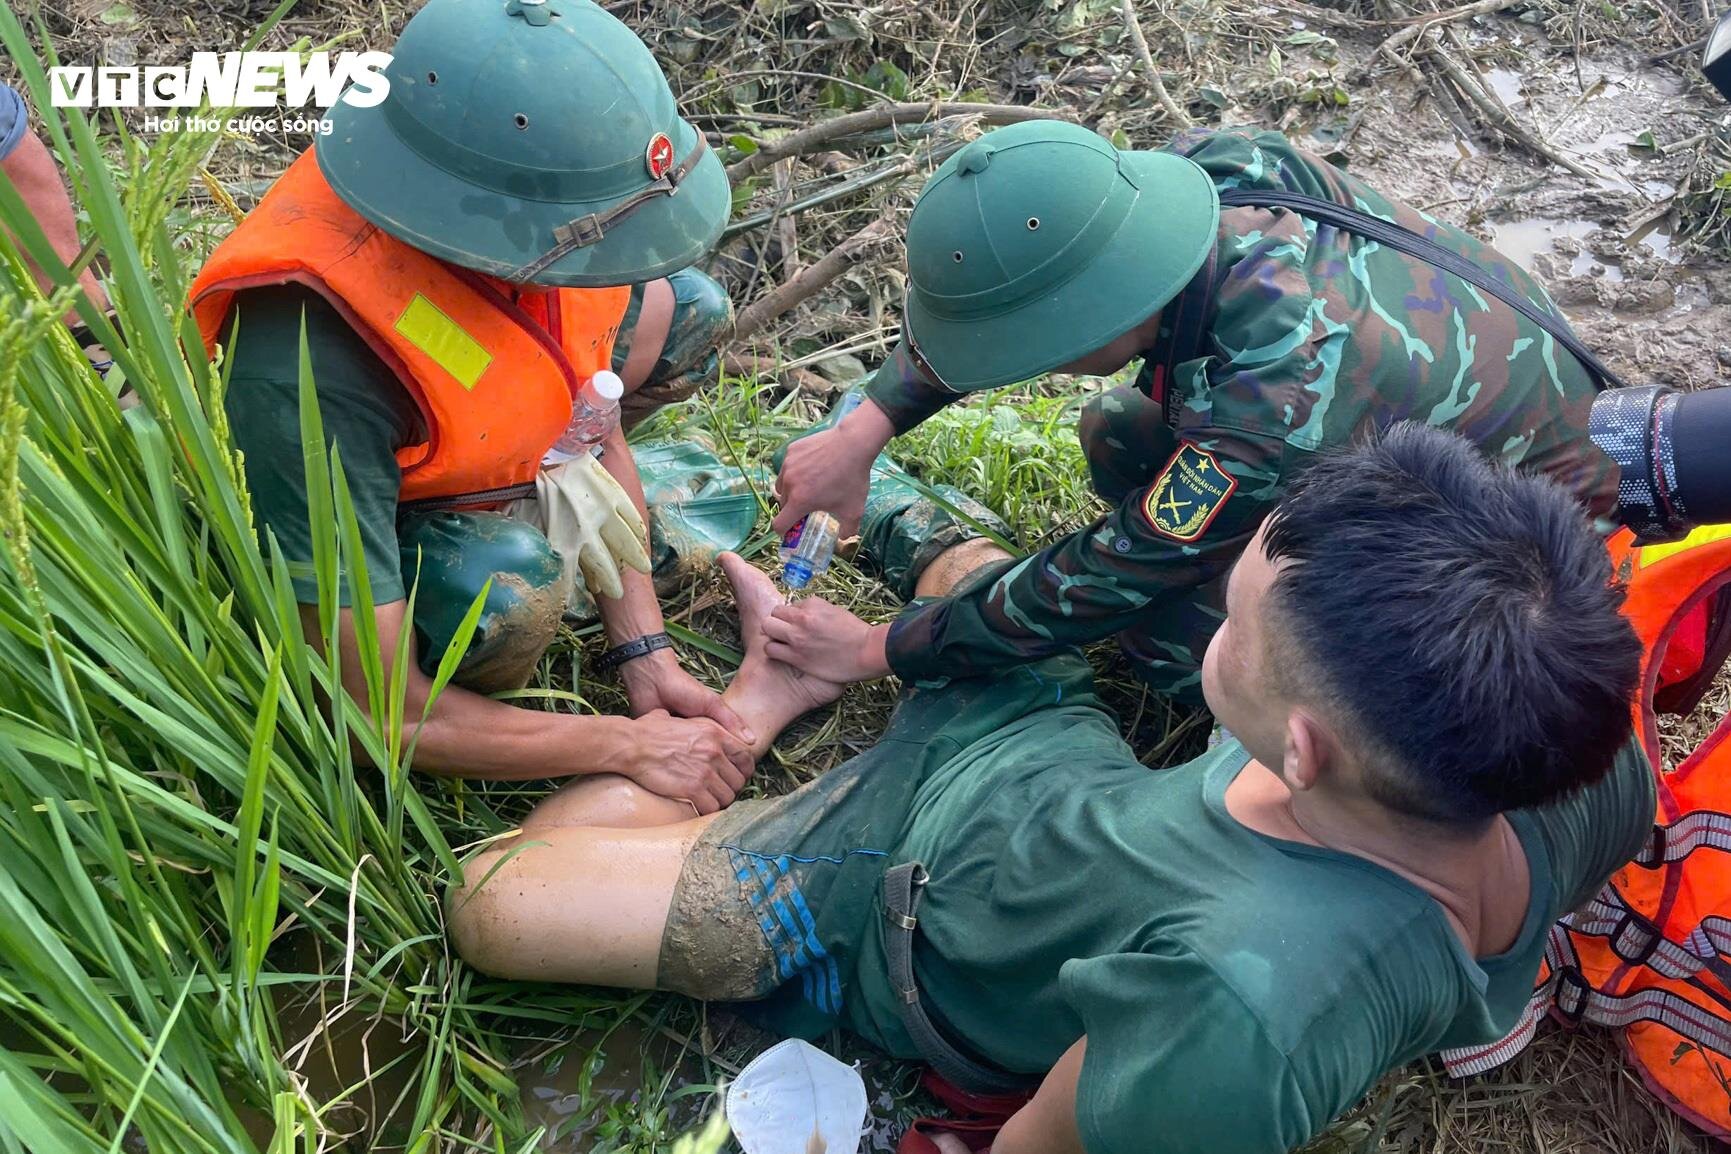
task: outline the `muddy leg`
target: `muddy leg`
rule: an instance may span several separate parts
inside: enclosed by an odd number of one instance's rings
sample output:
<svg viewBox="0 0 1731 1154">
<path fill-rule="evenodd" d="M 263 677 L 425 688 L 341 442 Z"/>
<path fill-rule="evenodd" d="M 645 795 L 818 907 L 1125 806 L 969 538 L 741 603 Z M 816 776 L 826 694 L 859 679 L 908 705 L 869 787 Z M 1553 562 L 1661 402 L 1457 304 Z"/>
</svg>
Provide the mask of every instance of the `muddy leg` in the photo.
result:
<svg viewBox="0 0 1731 1154">
<path fill-rule="evenodd" d="M 656 988 L 662 938 L 676 887 L 689 851 L 715 815 L 648 829 L 614 829 L 570 825 L 528 830 L 475 857 L 465 867 L 465 882 L 451 892 L 447 904 L 448 929 L 455 948 L 470 965 L 493 976 L 523 980 L 573 982 L 633 988 Z"/>
<path fill-rule="evenodd" d="M 697 268 L 688 268 L 635 288 L 614 347 L 613 369 L 624 379 L 628 391 L 621 403 L 623 426 L 628 430 L 662 406 L 686 399 L 705 384 L 718 380 L 718 345 L 726 340 L 734 322 L 731 304 L 724 288 Z"/>
<path fill-rule="evenodd" d="M 974 538 L 948 548 L 929 563 L 920 575 L 915 587 L 915 595 L 919 597 L 940 597 L 946 595 L 966 578 L 978 570 L 998 562 L 1011 559 L 1012 555 L 987 538 Z"/>
</svg>

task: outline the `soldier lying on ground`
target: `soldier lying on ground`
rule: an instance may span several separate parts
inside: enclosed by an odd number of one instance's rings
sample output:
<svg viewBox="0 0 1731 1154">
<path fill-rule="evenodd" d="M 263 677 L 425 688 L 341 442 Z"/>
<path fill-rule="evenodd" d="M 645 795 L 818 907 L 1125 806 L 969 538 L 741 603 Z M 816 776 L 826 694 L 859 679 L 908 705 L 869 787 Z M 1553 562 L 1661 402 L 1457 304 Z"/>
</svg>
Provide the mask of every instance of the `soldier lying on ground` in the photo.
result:
<svg viewBox="0 0 1731 1154">
<path fill-rule="evenodd" d="M 1084 408 L 1080 431 L 1096 491 L 1115 507 L 1104 518 L 1028 558 L 1005 558 L 967 593 L 906 610 L 892 625 L 856 629 L 816 598 L 779 612 L 789 660 L 816 676 L 847 681 L 894 672 L 905 680 L 976 674 L 1114 636 L 1151 686 L 1187 704 L 1200 703 L 1200 657 L 1223 615 L 1221 578 L 1291 480 L 1318 452 L 1405 419 L 1456 430 L 1493 458 L 1554 477 L 1601 516 L 1616 505 L 1617 471 L 1587 437 L 1594 381 L 1554 338 L 1503 302 L 1413 257 L 1282 208 L 1218 207 L 1218 191 L 1254 187 L 1309 195 L 1402 223 L 1467 258 L 1545 309 L 1553 308 L 1541 286 L 1511 261 L 1461 231 L 1388 198 L 1274 133 L 1247 129 L 1186 131 L 1160 152 L 1120 151 L 1079 126 L 1038 120 L 990 132 L 949 159 L 924 190 L 907 227 L 909 290 L 901 343 L 867 388 L 868 400 L 836 426 L 790 445 L 780 471 L 778 532 L 815 508 L 838 515 L 843 533 L 884 534 L 898 507 L 866 504 L 868 470 L 888 441 L 966 394 L 1055 371 L 1106 376 L 1142 358 L 1135 386 L 1114 388 Z M 946 522 L 932 542 L 980 538 L 980 530 L 926 501 L 912 515 Z M 884 577 L 906 597 L 922 557 Z"/>
<path fill-rule="evenodd" d="M 908 689 L 881 743 L 785 798 L 744 801 L 704 819 L 621 778 L 591 778 L 560 790 L 532 813 L 518 836 L 477 856 L 449 904 L 453 941 L 468 962 L 496 976 L 673 990 L 704 999 L 755 1000 L 767 1025 L 811 1037 L 840 1024 L 892 1054 L 997 1079 L 1005 1072 L 1044 1079 L 993 1146 L 999 1154 L 1281 1151 L 1306 1140 L 1390 1069 L 1438 1049 L 1500 1038 L 1525 1008 L 1552 921 L 1591 895 L 1644 841 L 1655 805 L 1650 774 L 1628 725 L 1640 652 L 1610 582 L 1607 555 L 1573 498 L 1553 482 L 1489 464 L 1463 439 L 1403 424 L 1378 445 L 1318 459 L 1256 531 L 1227 583 L 1227 616 L 1202 660 L 1205 699 L 1236 739 L 1181 767 L 1149 771 L 1122 740 L 1075 651 L 973 678 Z M 771 659 L 762 623 L 781 600 L 765 576 L 728 554 L 747 656 L 725 699 L 766 740 L 842 689 Z M 919 594 L 962 596 L 997 571 L 990 564 L 958 582 L 954 563 L 926 567 Z"/>
</svg>

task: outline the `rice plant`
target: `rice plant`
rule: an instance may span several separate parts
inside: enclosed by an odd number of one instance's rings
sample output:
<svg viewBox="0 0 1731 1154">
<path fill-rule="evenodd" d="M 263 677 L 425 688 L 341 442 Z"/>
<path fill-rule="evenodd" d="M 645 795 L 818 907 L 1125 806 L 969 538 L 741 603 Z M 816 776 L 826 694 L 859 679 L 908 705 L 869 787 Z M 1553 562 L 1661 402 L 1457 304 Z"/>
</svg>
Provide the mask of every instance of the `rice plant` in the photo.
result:
<svg viewBox="0 0 1731 1154">
<path fill-rule="evenodd" d="M 328 1149 L 351 1124 L 347 1102 L 376 1085 L 394 1088 L 365 1118 L 369 1141 L 409 1149 L 528 1150 L 541 1136 L 525 1122 L 505 1045 L 494 1027 L 502 1015 L 577 1022 L 596 1002 L 572 992 L 513 1006 L 476 996 L 445 946 L 438 897 L 459 866 L 446 828 L 483 836 L 506 823 L 464 789 L 410 776 L 401 683 L 386 684 L 377 637 L 362 629 L 361 650 L 371 691 L 366 711 L 340 692 L 340 670 L 306 642 L 275 542 L 260 544 L 222 413 L 223 373 L 210 365 L 182 307 L 188 280 L 166 220 L 212 143 L 199 133 L 167 133 L 149 148 L 119 132 L 102 140 L 76 110 L 59 117 L 24 29 L 10 8 L 0 14 L 0 41 L 19 66 L 106 262 L 114 324 L 69 287 L 44 298 L 23 259 L 26 253 L 60 284 L 74 284 L 8 182 L 0 182 L 0 224 L 18 240 L 0 247 L 0 568 L 0 1144 L 8 1150 L 242 1152 Z M 326 640 L 334 634 L 337 573 L 352 570 L 354 603 L 370 621 L 368 589 L 340 460 L 327 456 L 303 350 L 302 403 Z M 403 1043 L 391 1061 L 336 1089 L 310 1084 L 306 1058 L 344 1021 L 377 1025 Z M 106 341 L 119 366 L 104 385 L 59 322 L 70 305 Z M 124 380 L 140 403 L 124 413 L 111 393 Z M 459 659 L 467 628 L 439 671 L 441 687 Z M 691 1148 L 715 1150 L 714 1132 Z"/>
</svg>

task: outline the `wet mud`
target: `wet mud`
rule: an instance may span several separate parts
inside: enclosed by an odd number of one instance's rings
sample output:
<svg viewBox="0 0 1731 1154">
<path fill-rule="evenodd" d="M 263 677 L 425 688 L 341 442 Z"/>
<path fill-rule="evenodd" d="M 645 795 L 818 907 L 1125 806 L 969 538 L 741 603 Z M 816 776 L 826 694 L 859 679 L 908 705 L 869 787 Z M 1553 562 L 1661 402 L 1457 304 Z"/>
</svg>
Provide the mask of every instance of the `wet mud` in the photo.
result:
<svg viewBox="0 0 1731 1154">
<path fill-rule="evenodd" d="M 1661 382 L 1691 389 L 1731 381 L 1731 262 L 1677 242 L 1672 197 L 1689 172 L 1691 148 L 1665 149 L 1712 127 L 1711 106 L 1668 65 L 1651 66 L 1631 52 L 1573 58 L 1536 28 L 1513 19 L 1492 19 L 1467 34 L 1475 48 L 1497 45 L 1509 63 L 1483 71 L 1485 83 L 1506 106 L 1554 146 L 1596 174 L 1589 180 L 1510 145 L 1494 143 L 1482 130 L 1462 136 L 1431 98 L 1402 77 L 1363 97 L 1362 115 L 1347 151 L 1349 171 L 1437 217 L 1462 225 L 1538 275 L 1589 346 L 1629 383 Z M 1324 153 L 1333 147 L 1326 133 L 1309 142 Z M 1342 54 L 1369 57 L 1368 47 L 1344 45 Z M 1681 70 L 1695 67 L 1685 57 L 1674 62 Z"/>
</svg>

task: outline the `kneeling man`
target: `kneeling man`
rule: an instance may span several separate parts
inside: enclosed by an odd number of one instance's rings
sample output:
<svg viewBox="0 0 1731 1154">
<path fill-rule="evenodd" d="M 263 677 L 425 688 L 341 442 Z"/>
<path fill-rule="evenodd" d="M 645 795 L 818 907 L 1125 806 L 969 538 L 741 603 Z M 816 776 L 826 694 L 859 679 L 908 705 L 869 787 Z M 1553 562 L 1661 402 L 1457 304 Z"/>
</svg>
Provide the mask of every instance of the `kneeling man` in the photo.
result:
<svg viewBox="0 0 1731 1154">
<path fill-rule="evenodd" d="M 1527 1003 L 1551 922 L 1591 896 L 1640 845 L 1653 818 L 1653 784 L 1628 722 L 1639 656 L 1601 545 L 1571 497 L 1550 481 L 1493 467 L 1453 434 L 1399 425 L 1378 444 L 1316 462 L 1257 533 L 1229 578 L 1226 621 L 1207 649 L 1202 678 L 1209 706 L 1236 739 L 1175 769 L 1139 765 L 1076 655 L 906 693 L 882 743 L 791 795 L 700 817 L 619 777 L 574 782 L 536 809 L 517 838 L 480 854 L 450 902 L 453 939 L 468 962 L 496 976 L 668 989 L 705 999 L 760 1000 L 769 1024 L 810 1037 L 839 1023 L 894 1055 L 925 1060 L 984 1089 L 1019 1074 L 1040 1088 L 996 1139 L 997 1154 L 1283 1151 L 1305 1141 L 1391 1068 L 1439 1049 L 1498 1039 Z M 748 655 L 725 700 L 765 740 L 799 713 L 841 691 L 771 659 L 760 622 L 779 600 L 768 579 L 729 555 Z"/>
</svg>

